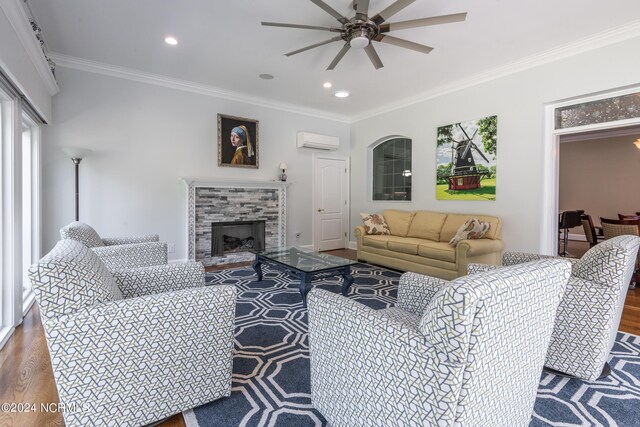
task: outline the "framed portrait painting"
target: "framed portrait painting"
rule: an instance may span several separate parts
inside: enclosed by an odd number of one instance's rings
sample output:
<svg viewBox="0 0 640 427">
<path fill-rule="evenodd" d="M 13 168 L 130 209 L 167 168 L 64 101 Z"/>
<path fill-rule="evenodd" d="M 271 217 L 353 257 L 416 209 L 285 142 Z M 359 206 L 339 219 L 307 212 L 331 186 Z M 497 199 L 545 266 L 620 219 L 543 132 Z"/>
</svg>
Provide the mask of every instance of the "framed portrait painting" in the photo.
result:
<svg viewBox="0 0 640 427">
<path fill-rule="evenodd" d="M 254 120 L 245 118 L 218 114 L 217 118 L 218 130 L 218 165 L 229 167 L 258 168 L 259 164 L 258 160 L 259 126 L 258 120 Z"/>
</svg>

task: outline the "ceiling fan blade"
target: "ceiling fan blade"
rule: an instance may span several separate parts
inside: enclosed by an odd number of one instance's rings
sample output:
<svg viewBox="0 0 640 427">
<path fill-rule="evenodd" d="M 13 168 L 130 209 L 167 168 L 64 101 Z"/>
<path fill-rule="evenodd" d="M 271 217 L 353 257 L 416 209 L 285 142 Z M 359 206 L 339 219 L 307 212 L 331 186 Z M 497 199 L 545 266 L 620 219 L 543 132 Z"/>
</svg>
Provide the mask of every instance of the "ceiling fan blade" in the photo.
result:
<svg viewBox="0 0 640 427">
<path fill-rule="evenodd" d="M 381 68 L 384 66 L 383 65 L 378 55 L 373 46 L 371 43 L 366 47 L 364 49 L 375 68 L 376 70 Z"/>
<path fill-rule="evenodd" d="M 307 25 L 291 24 L 285 23 L 267 22 L 260 22 L 264 26 L 265 26 L 292 28 L 308 29 L 317 30 L 332 31 L 336 32 L 341 30 L 336 28 L 315 26 Z"/>
<path fill-rule="evenodd" d="M 460 22 L 465 21 L 467 13 L 463 13 L 454 14 L 438 16 L 399 22 L 386 24 L 380 26 L 380 32 L 384 33 L 392 31 L 421 27 Z"/>
<path fill-rule="evenodd" d="M 291 56 L 323 45 L 336 41 L 342 40 L 341 36 L 337 36 L 330 39 L 299 49 L 285 54 L 285 56 Z"/>
<path fill-rule="evenodd" d="M 344 56 L 350 48 L 351 47 L 349 43 L 345 43 L 345 44 L 330 64 L 327 68 L 326 70 L 333 70 L 335 67 Z"/>
<path fill-rule="evenodd" d="M 356 12 L 359 16 L 362 19 L 366 19 L 368 13 L 369 5 L 369 0 L 354 0 L 354 4 Z"/>
<path fill-rule="evenodd" d="M 349 22 L 348 19 L 343 16 L 338 12 L 335 10 L 330 6 L 321 0 L 311 0 L 311 2 L 315 4 L 326 12 L 333 16 L 336 19 L 343 24 Z"/>
<path fill-rule="evenodd" d="M 374 16 L 371 20 L 378 25 L 384 22 L 391 17 L 414 2 L 416 0 L 397 0 L 378 14 Z"/>
<path fill-rule="evenodd" d="M 406 40 L 394 37 L 388 35 L 384 35 L 380 34 L 374 40 L 384 43 L 393 45 L 417 51 L 423 53 L 427 54 L 433 50 L 432 47 L 420 44 Z"/>
</svg>

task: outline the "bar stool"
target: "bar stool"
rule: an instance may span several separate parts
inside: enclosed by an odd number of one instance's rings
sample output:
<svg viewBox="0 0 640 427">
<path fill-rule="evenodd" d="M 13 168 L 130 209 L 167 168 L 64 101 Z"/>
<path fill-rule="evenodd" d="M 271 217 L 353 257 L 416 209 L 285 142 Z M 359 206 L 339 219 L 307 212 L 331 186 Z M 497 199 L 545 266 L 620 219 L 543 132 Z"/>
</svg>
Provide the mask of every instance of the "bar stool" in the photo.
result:
<svg viewBox="0 0 640 427">
<path fill-rule="evenodd" d="M 559 225 L 559 230 L 563 230 L 563 251 L 558 255 L 563 256 L 567 256 L 570 254 L 567 252 L 568 238 L 568 229 L 583 225 L 582 224 L 579 211 L 574 210 L 572 211 L 563 211 L 560 216 Z"/>
</svg>

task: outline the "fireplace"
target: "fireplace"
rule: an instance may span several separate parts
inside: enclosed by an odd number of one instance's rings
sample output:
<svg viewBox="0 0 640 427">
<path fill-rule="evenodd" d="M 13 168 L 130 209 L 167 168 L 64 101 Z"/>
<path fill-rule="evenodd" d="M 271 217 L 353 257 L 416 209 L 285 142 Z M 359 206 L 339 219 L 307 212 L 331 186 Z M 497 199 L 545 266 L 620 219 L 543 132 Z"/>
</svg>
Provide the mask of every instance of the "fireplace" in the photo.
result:
<svg viewBox="0 0 640 427">
<path fill-rule="evenodd" d="M 182 177 L 181 179 L 187 188 L 187 247 L 188 259 L 201 262 L 205 267 L 219 265 L 252 261 L 256 257 L 248 251 L 233 252 L 220 256 L 212 256 L 212 223 L 261 220 L 265 221 L 264 247 L 283 247 L 287 241 L 287 188 L 290 182 L 249 180 L 234 180 L 215 178 Z"/>
<path fill-rule="evenodd" d="M 265 220 L 255 220 L 253 221 L 233 221 L 215 222 L 211 224 L 212 228 L 211 243 L 211 257 L 218 257 L 235 252 L 245 252 L 251 250 L 261 251 L 265 248 Z"/>
</svg>

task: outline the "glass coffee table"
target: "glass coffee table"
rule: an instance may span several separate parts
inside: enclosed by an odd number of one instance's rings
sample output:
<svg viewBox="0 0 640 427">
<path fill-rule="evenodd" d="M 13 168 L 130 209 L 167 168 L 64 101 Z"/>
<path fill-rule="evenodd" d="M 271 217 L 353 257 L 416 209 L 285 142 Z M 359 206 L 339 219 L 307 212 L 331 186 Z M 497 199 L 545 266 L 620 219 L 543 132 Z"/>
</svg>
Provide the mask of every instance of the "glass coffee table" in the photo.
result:
<svg viewBox="0 0 640 427">
<path fill-rule="evenodd" d="M 261 267 L 263 263 L 279 270 L 288 272 L 300 280 L 299 290 L 301 294 L 304 308 L 306 306 L 306 297 L 311 288 L 311 282 L 315 279 L 330 276 L 343 276 L 342 294 L 346 296 L 350 287 L 354 281 L 351 275 L 351 266 L 358 262 L 344 258 L 295 247 L 283 247 L 281 248 L 268 248 L 262 251 L 255 252 L 255 259 L 253 267 L 257 274 L 257 278 L 260 282 L 263 277 Z"/>
</svg>

